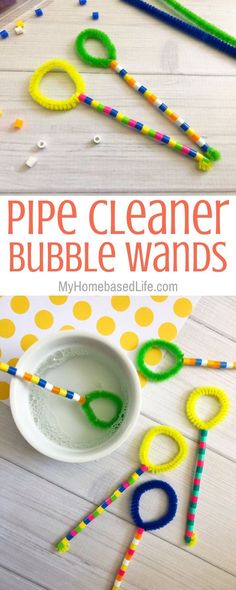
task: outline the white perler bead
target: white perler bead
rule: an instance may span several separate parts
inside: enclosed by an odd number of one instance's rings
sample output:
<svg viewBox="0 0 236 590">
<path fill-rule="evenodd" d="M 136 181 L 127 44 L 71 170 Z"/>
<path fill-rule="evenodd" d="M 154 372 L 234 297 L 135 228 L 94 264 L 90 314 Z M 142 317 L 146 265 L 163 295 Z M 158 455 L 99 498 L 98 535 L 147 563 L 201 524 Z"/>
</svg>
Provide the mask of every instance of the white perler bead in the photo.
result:
<svg viewBox="0 0 236 590">
<path fill-rule="evenodd" d="M 39 140 L 37 143 L 38 150 L 39 149 L 45 149 L 47 145 L 45 140 Z"/>
<path fill-rule="evenodd" d="M 25 165 L 30 168 L 34 167 L 37 163 L 38 159 L 32 156 L 30 157 L 25 161 Z"/>
<path fill-rule="evenodd" d="M 15 26 L 15 31 L 16 35 L 19 35 L 24 34 L 24 30 L 21 26 L 17 26 L 16 28 Z"/>
<path fill-rule="evenodd" d="M 101 143 L 102 140 L 100 136 L 99 135 L 95 135 L 93 139 L 93 141 L 96 145 L 97 144 Z"/>
</svg>

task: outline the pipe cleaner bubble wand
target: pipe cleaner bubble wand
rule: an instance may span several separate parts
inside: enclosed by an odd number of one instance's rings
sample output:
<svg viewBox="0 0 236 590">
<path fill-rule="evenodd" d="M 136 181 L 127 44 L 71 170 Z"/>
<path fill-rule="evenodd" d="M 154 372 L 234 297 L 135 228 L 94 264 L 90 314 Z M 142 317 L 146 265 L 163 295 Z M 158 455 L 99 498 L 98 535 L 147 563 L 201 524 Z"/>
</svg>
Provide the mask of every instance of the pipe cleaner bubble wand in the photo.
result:
<svg viewBox="0 0 236 590">
<path fill-rule="evenodd" d="M 123 403 L 121 399 L 117 394 L 103 390 L 99 390 L 93 391 L 85 395 L 81 395 L 70 390 L 53 385 L 46 380 L 38 376 L 22 370 L 16 367 L 0 362 L 0 371 L 7 373 L 24 381 L 32 384 L 53 394 L 61 396 L 70 400 L 73 400 L 80 405 L 87 418 L 93 426 L 104 429 L 111 428 L 119 419 L 122 413 L 123 407 Z M 111 419 L 107 420 L 101 419 L 97 416 L 92 408 L 91 404 L 95 401 L 100 399 L 110 401 L 115 405 L 115 413 Z"/>
<path fill-rule="evenodd" d="M 163 473 L 172 470 L 182 463 L 186 456 L 188 449 L 187 444 L 182 434 L 174 428 L 163 425 L 159 425 L 148 430 L 143 439 L 140 447 L 140 451 L 139 455 L 141 464 L 139 468 L 125 481 L 105 500 L 91 513 L 74 527 L 66 536 L 57 543 L 57 550 L 61 553 L 66 553 L 70 548 L 70 542 L 90 524 L 95 519 L 99 516 L 115 501 L 146 472 L 154 474 L 157 473 Z M 159 435 L 164 435 L 174 440 L 178 447 L 178 452 L 169 462 L 158 464 L 152 463 L 149 458 L 150 447 L 154 438 Z"/>
<path fill-rule="evenodd" d="M 195 389 L 190 395 L 187 401 L 186 408 L 186 412 L 189 419 L 200 431 L 200 435 L 198 445 L 197 459 L 190 500 L 188 508 L 187 519 L 185 534 L 185 543 L 192 547 L 197 543 L 197 535 L 195 531 L 195 521 L 201 484 L 201 480 L 203 473 L 206 449 L 206 446 L 208 431 L 219 424 L 226 416 L 229 410 L 229 400 L 224 391 L 214 387 L 209 386 Z M 201 396 L 210 396 L 216 398 L 220 405 L 220 408 L 218 412 L 212 419 L 205 421 L 199 418 L 196 412 L 196 404 Z"/>
<path fill-rule="evenodd" d="M 122 1 L 142 11 L 156 19 L 161 21 L 168 25 L 189 35 L 196 39 L 205 43 L 212 47 L 236 59 L 236 47 L 200 29 L 186 22 L 181 20 L 174 16 L 165 12 L 146 2 L 142 0 L 124 0 Z"/>
<path fill-rule="evenodd" d="M 157 96 L 149 89 L 142 84 L 138 83 L 117 60 L 117 53 L 116 48 L 109 37 L 102 31 L 95 29 L 86 29 L 79 34 L 75 42 L 75 47 L 78 54 L 83 61 L 95 67 L 110 68 L 115 72 L 132 88 L 140 95 L 144 97 L 158 111 L 183 132 L 203 151 L 205 156 L 211 160 L 216 161 L 220 159 L 220 155 L 219 151 L 212 147 L 181 117 L 171 109 Z M 100 42 L 107 55 L 106 58 L 97 57 L 89 53 L 85 47 L 85 43 L 92 39 Z"/>
<path fill-rule="evenodd" d="M 166 380 L 177 374 L 184 366 L 189 366 L 204 367 L 216 369 L 236 369 L 236 362 L 226 361 L 220 361 L 198 358 L 191 358 L 185 357 L 183 352 L 176 344 L 160 339 L 153 339 L 144 343 L 140 348 L 137 354 L 136 361 L 137 368 L 141 374 L 151 381 L 158 382 Z M 165 371 L 152 371 L 147 365 L 145 358 L 148 352 L 153 349 L 166 350 L 175 360 L 175 364 Z"/>
<path fill-rule="evenodd" d="M 30 80 L 29 91 L 33 100 L 45 108 L 54 111 L 65 111 L 74 108 L 79 104 L 82 103 L 112 119 L 115 120 L 131 129 L 136 131 L 147 137 L 157 143 L 160 143 L 173 150 L 193 160 L 197 161 L 199 170 L 208 171 L 212 165 L 211 161 L 205 155 L 178 142 L 169 136 L 161 133 L 150 128 L 142 123 L 119 112 L 115 109 L 109 106 L 105 106 L 98 101 L 84 94 L 85 88 L 85 84 L 83 78 L 71 64 L 63 60 L 54 59 L 47 62 L 42 65 L 35 71 Z M 55 69 L 65 71 L 73 82 L 75 86 L 75 93 L 69 98 L 65 100 L 53 100 L 42 94 L 39 87 L 44 76 Z"/>
<path fill-rule="evenodd" d="M 137 529 L 133 539 L 126 553 L 123 561 L 118 571 L 112 590 L 119 590 L 132 558 L 133 557 L 145 531 L 150 531 L 157 530 L 166 526 L 173 520 L 177 512 L 178 500 L 175 490 L 166 482 L 159 480 L 152 480 L 137 487 L 134 492 L 131 501 L 131 505 L 130 509 L 132 518 Z M 139 504 L 142 496 L 147 492 L 154 489 L 162 490 L 168 498 L 168 508 L 166 513 L 162 516 L 151 521 L 144 521 L 140 515 Z"/>
<path fill-rule="evenodd" d="M 188 20 L 192 22 L 204 31 L 213 35 L 219 39 L 235 47 L 236 45 L 236 38 L 201 17 L 181 4 L 181 3 L 175 0 L 161 0 L 176 12 L 183 16 Z"/>
</svg>

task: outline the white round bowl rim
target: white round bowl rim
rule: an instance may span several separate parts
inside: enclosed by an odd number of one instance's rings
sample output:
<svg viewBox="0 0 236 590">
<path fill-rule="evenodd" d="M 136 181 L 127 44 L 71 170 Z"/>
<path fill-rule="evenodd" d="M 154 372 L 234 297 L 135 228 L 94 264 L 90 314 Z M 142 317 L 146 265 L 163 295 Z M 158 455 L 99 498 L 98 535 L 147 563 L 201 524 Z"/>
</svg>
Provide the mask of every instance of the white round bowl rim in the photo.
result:
<svg viewBox="0 0 236 590">
<path fill-rule="evenodd" d="M 71 456 L 67 454 L 63 454 L 63 448 L 58 446 L 56 452 L 51 448 L 49 452 L 45 452 L 24 427 L 20 418 L 19 413 L 17 390 L 18 380 L 14 377 L 11 378 L 10 385 L 10 406 L 13 419 L 18 429 L 25 440 L 35 449 L 40 453 L 59 461 L 75 463 L 81 463 L 99 459 L 112 453 L 120 447 L 128 438 L 136 425 L 141 409 L 141 389 L 138 375 L 135 367 L 130 359 L 119 346 L 114 343 L 106 340 L 102 337 L 89 331 L 85 331 L 71 330 L 52 334 L 37 341 L 28 349 L 22 354 L 17 364 L 18 369 L 33 370 L 27 364 L 27 359 L 32 353 L 58 339 L 62 340 L 67 338 L 90 339 L 101 343 L 111 349 L 115 355 L 121 359 L 123 363 L 125 363 L 133 383 L 133 390 L 135 397 L 132 418 L 127 425 L 124 431 L 114 440 L 110 440 L 105 448 L 95 450 L 93 449 L 90 453 L 86 451 L 86 455 L 80 454 Z"/>
</svg>

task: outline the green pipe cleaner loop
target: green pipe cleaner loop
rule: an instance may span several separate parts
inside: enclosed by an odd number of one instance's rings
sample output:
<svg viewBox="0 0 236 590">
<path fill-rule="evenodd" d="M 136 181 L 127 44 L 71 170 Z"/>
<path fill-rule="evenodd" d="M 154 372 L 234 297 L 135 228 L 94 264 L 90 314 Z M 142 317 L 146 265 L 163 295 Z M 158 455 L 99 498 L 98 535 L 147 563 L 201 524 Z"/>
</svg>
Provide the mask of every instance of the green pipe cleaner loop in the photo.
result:
<svg viewBox="0 0 236 590">
<path fill-rule="evenodd" d="M 114 425 L 119 418 L 121 418 L 121 415 L 123 407 L 123 402 L 119 396 L 109 391 L 100 390 L 98 391 L 93 391 L 87 394 L 84 403 L 80 405 L 82 409 L 86 415 L 88 419 L 94 426 L 99 427 L 105 429 L 109 428 Z M 115 413 L 113 417 L 109 420 L 105 420 L 99 419 L 93 410 L 91 406 L 92 402 L 93 402 L 99 399 L 108 400 L 114 403 L 115 407 Z"/>
<path fill-rule="evenodd" d="M 194 23 L 198 26 L 204 31 L 213 35 L 219 39 L 232 45 L 232 46 L 236 46 L 236 38 L 204 19 L 184 6 L 176 0 L 161 0 L 166 4 L 175 11 L 183 16 L 190 21 Z"/>
</svg>

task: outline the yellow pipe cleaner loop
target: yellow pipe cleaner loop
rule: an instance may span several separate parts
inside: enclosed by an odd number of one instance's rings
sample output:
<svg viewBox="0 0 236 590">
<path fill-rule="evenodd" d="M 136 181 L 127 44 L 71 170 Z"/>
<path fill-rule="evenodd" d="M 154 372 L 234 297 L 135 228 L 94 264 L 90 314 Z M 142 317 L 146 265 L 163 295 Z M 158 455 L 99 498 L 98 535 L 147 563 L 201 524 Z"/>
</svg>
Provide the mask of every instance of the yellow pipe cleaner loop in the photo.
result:
<svg viewBox="0 0 236 590">
<path fill-rule="evenodd" d="M 40 66 L 32 75 L 29 86 L 29 92 L 34 101 L 35 101 L 43 107 L 50 110 L 66 111 L 76 107 L 79 103 L 78 96 L 85 91 L 85 83 L 83 79 L 74 67 L 67 61 L 57 59 L 53 59 Z M 40 90 L 40 85 L 45 75 L 56 70 L 60 70 L 66 73 L 73 82 L 75 86 L 75 92 L 67 99 L 62 100 L 52 99 L 44 95 Z"/>
<path fill-rule="evenodd" d="M 188 449 L 187 444 L 183 436 L 180 432 L 173 428 L 165 425 L 162 425 L 151 428 L 144 437 L 140 449 L 140 459 L 141 463 L 147 466 L 149 472 L 156 473 L 161 473 L 172 470 L 178 466 L 185 459 Z M 150 461 L 149 456 L 150 447 L 154 438 L 159 435 L 164 435 L 173 439 L 177 443 L 178 447 L 178 451 L 174 458 L 168 462 L 160 464 L 155 464 Z"/>
<path fill-rule="evenodd" d="M 196 389 L 192 391 L 187 401 L 186 408 L 186 412 L 189 419 L 199 430 L 208 430 L 214 427 L 222 421 L 226 416 L 229 410 L 229 401 L 228 397 L 224 391 L 218 388 L 211 386 L 205 386 Z M 220 404 L 220 408 L 217 414 L 207 421 L 201 420 L 198 416 L 196 412 L 196 404 L 198 399 L 203 396 L 210 396 L 216 398 Z"/>
</svg>

